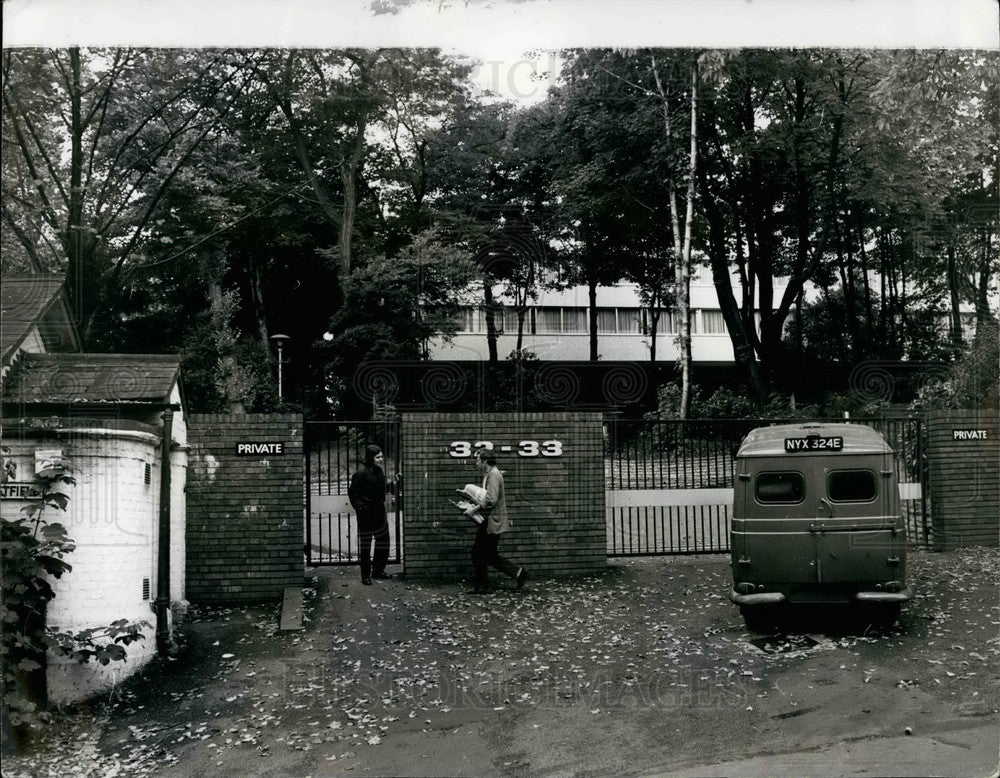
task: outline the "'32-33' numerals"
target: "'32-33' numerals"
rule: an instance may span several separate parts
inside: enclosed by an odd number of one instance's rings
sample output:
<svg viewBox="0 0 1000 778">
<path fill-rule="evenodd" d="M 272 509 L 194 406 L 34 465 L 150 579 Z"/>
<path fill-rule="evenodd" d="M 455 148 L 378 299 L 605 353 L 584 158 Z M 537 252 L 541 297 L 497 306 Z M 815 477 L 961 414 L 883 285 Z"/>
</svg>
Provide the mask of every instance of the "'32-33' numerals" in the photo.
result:
<svg viewBox="0 0 1000 778">
<path fill-rule="evenodd" d="M 525 440 L 517 443 L 516 448 L 517 454 L 522 457 L 558 457 L 563 455 L 563 443 L 558 440 L 537 441 L 533 440 Z M 508 451 L 512 450 L 514 446 L 495 446 L 491 441 L 453 441 L 449 447 L 449 455 L 454 458 L 468 458 L 481 449 Z"/>
</svg>

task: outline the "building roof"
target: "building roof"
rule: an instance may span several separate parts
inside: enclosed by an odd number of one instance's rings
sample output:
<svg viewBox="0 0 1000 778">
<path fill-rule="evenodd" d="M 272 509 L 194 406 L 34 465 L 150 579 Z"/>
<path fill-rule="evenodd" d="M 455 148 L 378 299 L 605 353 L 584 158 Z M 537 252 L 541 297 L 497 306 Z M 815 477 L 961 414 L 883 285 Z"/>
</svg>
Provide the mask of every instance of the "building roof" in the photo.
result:
<svg viewBox="0 0 1000 778">
<path fill-rule="evenodd" d="M 48 350 L 79 351 L 79 340 L 67 306 L 62 276 L 57 274 L 13 274 L 4 276 L 0 288 L 0 344 L 2 348 L 2 364 L 7 365 L 36 326 Z"/>
<path fill-rule="evenodd" d="M 737 457 L 786 456 L 785 439 L 789 438 L 824 437 L 839 437 L 843 439 L 843 447 L 837 454 L 876 454 L 893 453 L 891 448 L 880 433 L 868 426 L 860 424 L 841 423 L 808 422 L 756 428 L 749 433 L 741 445 Z M 825 451 L 801 451 L 790 455 L 794 457 L 828 455 L 832 452 Z"/>
<path fill-rule="evenodd" d="M 8 379 L 4 388 L 3 401 L 9 403 L 45 404 L 52 403 L 106 403 L 156 405 L 163 406 L 170 403 L 171 394 L 179 379 L 181 358 L 177 355 L 121 354 L 24 354 L 18 366 Z"/>
</svg>

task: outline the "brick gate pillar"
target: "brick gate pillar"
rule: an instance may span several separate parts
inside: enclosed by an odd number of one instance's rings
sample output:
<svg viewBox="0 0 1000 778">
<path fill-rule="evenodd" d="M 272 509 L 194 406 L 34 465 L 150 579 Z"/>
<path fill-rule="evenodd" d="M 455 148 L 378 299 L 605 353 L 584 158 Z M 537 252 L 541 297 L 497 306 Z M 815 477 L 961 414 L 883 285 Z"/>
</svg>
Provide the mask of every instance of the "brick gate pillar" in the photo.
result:
<svg viewBox="0 0 1000 778">
<path fill-rule="evenodd" d="M 606 537 L 602 415 L 594 413 L 539 413 L 517 414 L 485 413 L 408 413 L 402 417 L 402 468 L 404 483 L 404 563 L 407 579 L 459 580 L 471 577 L 470 550 L 477 527 L 450 503 L 460 498 L 456 491 L 468 483 L 481 484 L 482 476 L 474 462 L 476 444 L 490 442 L 504 474 L 506 500 L 512 527 L 501 539 L 501 553 L 513 562 L 527 566 L 533 577 L 560 576 L 602 570 L 606 565 Z"/>
<path fill-rule="evenodd" d="M 947 550 L 970 545 L 1000 546 L 1000 419 L 994 411 L 941 411 L 928 413 L 928 460 L 934 543 L 937 550 Z"/>
</svg>

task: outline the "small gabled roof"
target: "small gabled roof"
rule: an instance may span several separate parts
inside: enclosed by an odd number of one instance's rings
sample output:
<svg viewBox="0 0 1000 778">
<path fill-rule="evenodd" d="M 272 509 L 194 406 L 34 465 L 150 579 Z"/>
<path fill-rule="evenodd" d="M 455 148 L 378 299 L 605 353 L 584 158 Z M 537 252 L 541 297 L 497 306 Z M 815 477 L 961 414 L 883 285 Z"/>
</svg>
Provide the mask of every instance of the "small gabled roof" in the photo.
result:
<svg viewBox="0 0 1000 778">
<path fill-rule="evenodd" d="M 108 403 L 164 406 L 170 404 L 171 393 L 179 380 L 180 368 L 180 355 L 118 354 L 24 354 L 14 373 L 10 376 L 4 389 L 3 402 L 8 403 L 41 404 L 82 403 Z"/>
<path fill-rule="evenodd" d="M 37 327 L 47 350 L 79 351 L 79 338 L 71 318 L 64 289 L 64 277 L 57 274 L 5 274 L 0 283 L 0 347 L 2 351 L 2 364 L 7 365 L 13 358 L 32 330 Z"/>
<path fill-rule="evenodd" d="M 737 457 L 785 456 L 785 438 L 800 438 L 812 436 L 843 438 L 843 449 L 836 453 L 843 454 L 877 454 L 892 453 L 892 449 L 878 431 L 866 425 L 847 423 L 806 422 L 794 424 L 787 424 L 756 428 L 747 435 L 737 453 Z M 797 458 L 805 456 L 829 455 L 829 452 L 817 451 L 795 453 L 791 455 Z"/>
</svg>

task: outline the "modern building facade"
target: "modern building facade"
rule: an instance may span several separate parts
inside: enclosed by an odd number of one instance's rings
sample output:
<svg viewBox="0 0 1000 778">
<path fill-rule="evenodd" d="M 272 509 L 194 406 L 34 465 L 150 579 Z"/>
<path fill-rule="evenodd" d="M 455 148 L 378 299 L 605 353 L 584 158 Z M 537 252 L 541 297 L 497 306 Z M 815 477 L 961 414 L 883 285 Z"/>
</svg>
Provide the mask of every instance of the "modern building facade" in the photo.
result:
<svg viewBox="0 0 1000 778">
<path fill-rule="evenodd" d="M 587 361 L 590 356 L 589 296 L 586 285 L 557 290 L 541 290 L 536 300 L 530 300 L 523 324 L 522 348 L 532 352 L 542 361 Z M 622 284 L 598 288 L 596 298 L 599 359 L 611 361 L 650 361 L 653 329 L 648 308 L 643 307 L 637 284 Z M 696 363 L 734 363 L 733 349 L 710 274 L 704 270 L 692 277 L 690 292 L 692 358 Z M 486 312 L 482 305 L 463 306 L 458 332 L 450 342 L 438 338 L 429 344 L 429 357 L 438 360 L 476 361 L 488 359 Z M 656 324 L 656 361 L 672 362 L 680 359 L 676 340 L 680 323 L 675 313 L 662 311 Z M 495 320 L 498 332 L 497 349 L 500 359 L 506 358 L 517 346 L 518 314 L 511 300 L 500 296 L 496 299 L 504 307 Z"/>
</svg>

